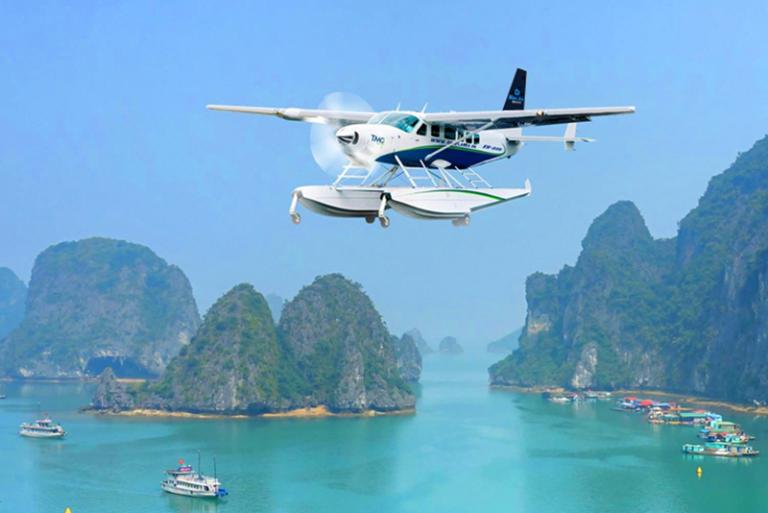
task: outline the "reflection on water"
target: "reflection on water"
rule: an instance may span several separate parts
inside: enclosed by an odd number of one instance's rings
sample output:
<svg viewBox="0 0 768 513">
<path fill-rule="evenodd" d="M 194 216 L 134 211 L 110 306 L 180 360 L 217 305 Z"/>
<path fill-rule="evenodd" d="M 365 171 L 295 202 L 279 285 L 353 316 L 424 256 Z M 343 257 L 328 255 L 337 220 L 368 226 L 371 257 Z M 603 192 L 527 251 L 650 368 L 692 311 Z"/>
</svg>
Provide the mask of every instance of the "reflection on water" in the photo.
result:
<svg viewBox="0 0 768 513">
<path fill-rule="evenodd" d="M 225 509 L 227 499 L 218 499 L 196 498 L 174 495 L 166 493 L 164 499 L 168 504 L 171 510 L 180 513 L 215 513 L 219 511 L 220 507 Z"/>
</svg>

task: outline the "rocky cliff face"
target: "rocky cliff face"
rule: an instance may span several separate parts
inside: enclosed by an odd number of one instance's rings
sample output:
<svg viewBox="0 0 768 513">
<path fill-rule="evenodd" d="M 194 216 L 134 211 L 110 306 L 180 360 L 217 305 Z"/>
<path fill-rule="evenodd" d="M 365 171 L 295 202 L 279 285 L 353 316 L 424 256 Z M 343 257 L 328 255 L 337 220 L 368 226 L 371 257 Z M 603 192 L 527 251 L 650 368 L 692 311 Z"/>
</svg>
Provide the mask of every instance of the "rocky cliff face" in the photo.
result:
<svg viewBox="0 0 768 513">
<path fill-rule="evenodd" d="M 446 336 L 439 342 L 438 352 L 442 354 L 451 355 L 463 354 L 463 349 L 455 337 L 450 336 Z"/>
<path fill-rule="evenodd" d="M 408 382 L 415 383 L 419 381 L 422 368 L 422 358 L 415 341 L 410 334 L 406 333 L 400 338 L 392 336 L 392 342 L 394 347 L 398 370 L 403 378 Z"/>
<path fill-rule="evenodd" d="M 115 374 L 110 367 L 106 367 L 101 373 L 98 378 L 96 389 L 91 404 L 91 408 L 102 411 L 108 410 L 116 412 L 124 410 L 128 410 L 134 407 L 134 399 L 127 391 L 126 387 L 117 381 Z"/>
<path fill-rule="evenodd" d="M 562 385 L 576 388 L 631 387 L 661 388 L 741 401 L 768 399 L 768 185 L 768 137 L 738 158 L 729 170 L 713 178 L 697 207 L 682 220 L 676 239 L 653 240 L 634 204 L 619 202 L 594 221 L 583 242 L 583 250 L 574 268 L 567 266 L 556 276 L 536 274 L 529 277 L 526 286 L 528 314 L 519 349 L 490 369 L 493 384 L 536 385 Z"/>
<path fill-rule="evenodd" d="M 390 335 L 371 301 L 358 284 L 353 283 L 337 273 L 317 278 L 311 285 L 304 287 L 294 299 L 285 305 L 279 325 L 281 339 L 294 358 L 300 374 L 311 390 L 311 401 L 326 406 L 333 411 L 357 412 L 366 410 L 389 411 L 414 407 L 415 397 L 398 371 L 396 357 Z"/>
<path fill-rule="evenodd" d="M 336 413 L 358 413 L 371 410 L 384 412 L 413 408 L 415 397 L 401 375 L 393 342 L 370 300 L 357 285 L 337 274 L 317 278 L 285 306 L 278 330 L 274 325 L 267 301 L 248 284 L 239 285 L 218 300 L 206 315 L 202 325 L 193 339 L 170 364 L 160 381 L 131 392 L 136 407 L 199 413 L 254 414 L 285 411 L 298 408 L 324 406 Z"/>
<path fill-rule="evenodd" d="M 32 273 L 26 305 L 26 315 L 19 327 L 8 336 L 0 349 L 3 370 L 6 375 L 29 378 L 74 378 L 97 374 L 108 365 L 120 375 L 157 375 L 189 340 L 199 324 L 199 318 L 189 282 L 180 269 L 165 262 L 146 247 L 117 240 L 93 238 L 74 242 L 67 242 L 50 247 L 38 256 Z"/>
<path fill-rule="evenodd" d="M 164 409 L 197 412 L 238 413 L 259 413 L 285 410 L 296 406 L 307 391 L 296 385 L 297 375 L 288 356 L 279 343 L 270 310 L 264 297 L 246 283 L 233 288 L 212 306 L 194 338 L 169 365 L 160 382 L 148 389 L 149 394 L 141 401 L 143 406 Z"/>
<path fill-rule="evenodd" d="M 0 340 L 4 337 L 18 326 L 22 321 L 24 314 L 27 291 L 26 285 L 8 268 L 0 267 Z"/>
</svg>

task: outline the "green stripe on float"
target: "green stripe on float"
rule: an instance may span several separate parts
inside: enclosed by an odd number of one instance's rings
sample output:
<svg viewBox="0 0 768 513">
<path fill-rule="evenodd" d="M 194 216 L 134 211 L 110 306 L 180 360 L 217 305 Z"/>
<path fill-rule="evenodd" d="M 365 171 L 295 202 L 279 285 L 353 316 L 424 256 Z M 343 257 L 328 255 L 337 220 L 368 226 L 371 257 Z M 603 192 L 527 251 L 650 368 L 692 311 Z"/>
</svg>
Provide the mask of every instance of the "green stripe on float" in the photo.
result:
<svg viewBox="0 0 768 513">
<path fill-rule="evenodd" d="M 420 194 L 440 192 L 453 192 L 477 195 L 500 201 L 504 200 L 504 198 L 490 194 L 481 192 L 480 191 L 461 189 L 436 189 L 438 190 L 418 191 L 417 190 L 416 194 Z"/>
</svg>

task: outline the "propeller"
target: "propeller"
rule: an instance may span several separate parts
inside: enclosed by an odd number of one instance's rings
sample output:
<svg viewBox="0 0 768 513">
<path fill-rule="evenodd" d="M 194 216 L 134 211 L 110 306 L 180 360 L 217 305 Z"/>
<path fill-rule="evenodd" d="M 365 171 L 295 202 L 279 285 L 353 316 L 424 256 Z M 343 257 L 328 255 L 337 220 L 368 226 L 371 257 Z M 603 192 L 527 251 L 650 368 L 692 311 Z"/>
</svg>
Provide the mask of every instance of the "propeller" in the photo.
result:
<svg viewBox="0 0 768 513">
<path fill-rule="evenodd" d="M 332 176 L 337 176 L 349 159 L 344 153 L 335 135 L 340 126 L 336 123 L 322 124 L 312 123 L 310 134 L 310 147 L 314 160 L 323 171 Z M 367 102 L 355 94 L 346 92 L 334 92 L 325 96 L 318 107 L 319 109 L 349 111 L 372 112 L 373 110 Z"/>
</svg>

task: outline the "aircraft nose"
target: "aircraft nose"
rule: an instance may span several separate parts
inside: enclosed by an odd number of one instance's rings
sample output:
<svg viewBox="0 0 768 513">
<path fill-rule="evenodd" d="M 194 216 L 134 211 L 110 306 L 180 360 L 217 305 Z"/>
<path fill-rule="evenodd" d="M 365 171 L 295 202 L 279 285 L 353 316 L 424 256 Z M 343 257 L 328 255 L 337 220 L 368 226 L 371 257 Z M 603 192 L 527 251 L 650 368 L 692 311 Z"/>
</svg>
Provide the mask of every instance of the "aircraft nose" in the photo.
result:
<svg viewBox="0 0 768 513">
<path fill-rule="evenodd" d="M 336 137 L 338 142 L 343 145 L 355 145 L 359 140 L 359 136 L 358 132 L 347 128 L 348 127 L 343 127 L 336 132 Z"/>
</svg>

